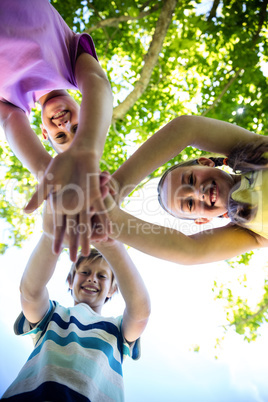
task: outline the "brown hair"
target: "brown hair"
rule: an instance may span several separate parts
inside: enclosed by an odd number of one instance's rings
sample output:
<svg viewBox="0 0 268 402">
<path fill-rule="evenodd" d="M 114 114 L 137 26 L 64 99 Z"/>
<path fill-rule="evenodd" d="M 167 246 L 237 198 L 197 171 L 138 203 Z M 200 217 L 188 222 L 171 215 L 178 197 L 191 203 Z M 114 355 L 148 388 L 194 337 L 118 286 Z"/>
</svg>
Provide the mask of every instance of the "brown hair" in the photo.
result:
<svg viewBox="0 0 268 402">
<path fill-rule="evenodd" d="M 73 263 L 65 281 L 69 283 L 69 285 L 73 284 L 74 278 L 77 270 L 82 262 L 87 261 L 90 263 L 99 259 L 101 259 L 104 261 L 106 261 L 102 255 L 97 249 L 91 247 L 89 256 L 85 257 L 80 254 L 78 257 L 77 261 Z M 113 271 L 112 272 L 112 278 L 111 285 L 114 290 L 115 288 L 115 292 L 119 291 L 118 290 L 118 285 L 117 285 Z M 105 304 L 110 298 L 106 297 L 108 298 L 105 299 Z M 70 288 L 68 289 L 72 292 Z"/>
</svg>

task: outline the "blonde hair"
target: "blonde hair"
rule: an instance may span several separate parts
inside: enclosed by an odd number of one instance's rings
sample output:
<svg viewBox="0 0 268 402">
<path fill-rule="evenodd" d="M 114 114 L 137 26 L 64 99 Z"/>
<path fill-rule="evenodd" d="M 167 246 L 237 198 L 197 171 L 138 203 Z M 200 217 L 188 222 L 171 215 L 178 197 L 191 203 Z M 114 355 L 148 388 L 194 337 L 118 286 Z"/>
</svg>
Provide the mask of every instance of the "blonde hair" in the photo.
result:
<svg viewBox="0 0 268 402">
<path fill-rule="evenodd" d="M 86 257 L 80 254 L 78 257 L 77 261 L 72 264 L 69 272 L 67 276 L 66 281 L 70 285 L 74 284 L 73 283 L 76 272 L 82 262 L 88 262 L 90 263 L 99 259 L 101 259 L 106 262 L 105 258 L 102 255 L 97 249 L 91 247 L 89 256 Z M 113 272 L 111 269 L 112 275 L 111 286 L 115 291 L 114 293 L 118 291 L 118 286 Z M 106 297 L 108 298 L 105 299 L 105 304 L 110 298 Z M 72 292 L 70 288 L 68 289 Z"/>
</svg>

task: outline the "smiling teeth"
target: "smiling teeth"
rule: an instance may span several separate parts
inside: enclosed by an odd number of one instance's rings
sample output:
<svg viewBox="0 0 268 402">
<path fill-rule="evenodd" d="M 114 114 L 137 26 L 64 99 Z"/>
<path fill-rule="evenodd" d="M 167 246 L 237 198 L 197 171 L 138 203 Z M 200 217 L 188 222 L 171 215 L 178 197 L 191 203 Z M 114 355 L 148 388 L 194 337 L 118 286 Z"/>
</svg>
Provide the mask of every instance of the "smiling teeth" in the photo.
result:
<svg viewBox="0 0 268 402">
<path fill-rule="evenodd" d="M 214 203 L 216 202 L 217 196 L 217 189 L 215 184 L 212 189 L 211 196 L 211 202 Z"/>
<path fill-rule="evenodd" d="M 58 118 L 64 115 L 65 115 L 66 111 L 63 111 L 59 112 L 52 117 L 52 119 Z"/>
<path fill-rule="evenodd" d="M 82 288 L 90 291 L 97 292 L 97 290 L 95 288 L 87 287 Z"/>
</svg>

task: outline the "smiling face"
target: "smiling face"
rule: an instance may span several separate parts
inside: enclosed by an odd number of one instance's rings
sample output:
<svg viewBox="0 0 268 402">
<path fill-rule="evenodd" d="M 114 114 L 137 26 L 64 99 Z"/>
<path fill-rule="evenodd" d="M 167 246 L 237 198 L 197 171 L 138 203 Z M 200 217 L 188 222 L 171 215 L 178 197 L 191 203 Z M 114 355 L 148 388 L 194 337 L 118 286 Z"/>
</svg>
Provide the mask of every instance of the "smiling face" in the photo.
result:
<svg viewBox="0 0 268 402">
<path fill-rule="evenodd" d="M 63 152 L 68 149 L 73 139 L 78 127 L 78 123 L 80 107 L 67 93 L 55 96 L 48 99 L 42 104 L 42 122 L 41 127 L 43 136 L 45 139 L 49 139 L 54 149 L 59 153 Z"/>
<path fill-rule="evenodd" d="M 213 167 L 214 163 L 210 159 L 204 158 L 199 158 L 199 165 L 187 166 L 179 166 L 169 172 L 163 182 L 161 190 L 161 197 L 164 207 L 173 215 L 177 217 L 194 219 L 205 218 L 204 222 L 208 219 L 219 216 L 227 212 L 229 195 L 235 183 L 233 176 L 219 169 Z"/>
<path fill-rule="evenodd" d="M 110 298 L 115 291 L 112 286 L 113 276 L 112 272 L 107 262 L 102 258 L 98 258 L 93 260 L 85 260 L 81 262 L 77 268 L 74 276 L 73 283 L 69 283 L 70 289 L 72 289 L 72 293 L 74 300 L 74 304 L 85 303 L 89 305 L 94 311 L 100 314 L 103 306 L 107 298 Z"/>
</svg>

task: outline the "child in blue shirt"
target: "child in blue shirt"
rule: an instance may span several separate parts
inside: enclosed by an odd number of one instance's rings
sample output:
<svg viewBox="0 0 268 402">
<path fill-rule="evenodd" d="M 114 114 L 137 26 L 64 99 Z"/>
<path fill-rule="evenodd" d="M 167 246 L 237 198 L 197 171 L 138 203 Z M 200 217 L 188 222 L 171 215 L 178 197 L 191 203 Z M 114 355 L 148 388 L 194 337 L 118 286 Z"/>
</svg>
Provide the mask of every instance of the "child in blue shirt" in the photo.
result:
<svg viewBox="0 0 268 402">
<path fill-rule="evenodd" d="M 58 256 L 51 252 L 52 239 L 44 232 L 26 267 L 20 284 L 22 311 L 15 324 L 15 333 L 20 334 L 30 333 L 34 343 L 34 350 L 14 381 L 3 396 L 3 400 L 16 401 L 96 401 L 124 401 L 122 363 L 125 356 L 130 355 L 134 360 L 140 356 L 139 338 L 147 324 L 150 311 L 150 301 L 146 288 L 140 275 L 122 244 L 113 240 L 96 244 L 101 254 L 93 249 L 88 257 L 81 256 L 72 266 L 67 279 L 74 299 L 74 306 L 67 308 L 50 299 L 46 285 L 54 272 Z M 102 307 L 117 289 L 117 284 L 125 301 L 124 315 L 116 318 L 101 316 Z"/>
</svg>

